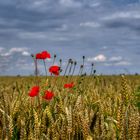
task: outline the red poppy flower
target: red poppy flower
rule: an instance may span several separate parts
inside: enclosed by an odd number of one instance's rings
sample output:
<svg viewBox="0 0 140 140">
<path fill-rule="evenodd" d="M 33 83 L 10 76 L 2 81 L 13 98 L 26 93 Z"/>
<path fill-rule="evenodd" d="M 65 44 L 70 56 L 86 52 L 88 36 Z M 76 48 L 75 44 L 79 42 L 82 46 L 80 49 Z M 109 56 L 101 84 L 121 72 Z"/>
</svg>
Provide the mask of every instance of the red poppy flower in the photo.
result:
<svg viewBox="0 0 140 140">
<path fill-rule="evenodd" d="M 47 100 L 51 100 L 53 98 L 54 94 L 53 92 L 46 90 L 45 93 L 46 94 L 42 97 Z"/>
<path fill-rule="evenodd" d="M 60 67 L 58 66 L 52 66 L 49 68 L 49 72 L 52 74 L 57 75 L 55 76 L 59 75 L 59 73 Z"/>
<path fill-rule="evenodd" d="M 29 96 L 32 97 L 38 96 L 39 92 L 39 86 L 36 86 L 32 87 L 29 93 Z"/>
<path fill-rule="evenodd" d="M 72 81 L 71 83 L 65 84 L 64 83 L 64 88 L 73 88 L 74 87 L 74 83 Z"/>
<path fill-rule="evenodd" d="M 51 58 L 50 54 L 46 51 L 44 51 L 40 54 L 42 55 L 42 59 Z"/>
<path fill-rule="evenodd" d="M 41 53 L 37 53 L 36 55 L 36 59 L 42 59 L 42 54 Z"/>
<path fill-rule="evenodd" d="M 52 57 L 49 55 L 51 54 L 46 51 L 42 51 L 41 53 L 37 53 L 36 55 L 36 59 L 44 59 Z"/>
</svg>

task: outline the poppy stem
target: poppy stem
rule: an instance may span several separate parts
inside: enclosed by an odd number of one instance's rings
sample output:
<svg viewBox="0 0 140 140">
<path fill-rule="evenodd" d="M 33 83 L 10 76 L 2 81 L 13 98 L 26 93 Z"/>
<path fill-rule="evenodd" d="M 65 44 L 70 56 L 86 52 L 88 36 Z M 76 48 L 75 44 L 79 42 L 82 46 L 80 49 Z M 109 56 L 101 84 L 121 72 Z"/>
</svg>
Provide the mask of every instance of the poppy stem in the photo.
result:
<svg viewBox="0 0 140 140">
<path fill-rule="evenodd" d="M 62 59 L 59 60 L 60 64 L 60 69 L 62 65 Z"/>
<path fill-rule="evenodd" d="M 94 63 L 92 63 L 91 73 L 90 74 L 90 78 L 89 79 L 91 80 L 93 76 L 95 77 L 96 70 L 94 68 Z"/>
<path fill-rule="evenodd" d="M 92 62 L 91 73 L 90 71 L 90 76 L 92 76 L 93 68 L 94 64 Z"/>
<path fill-rule="evenodd" d="M 71 81 L 72 77 L 74 74 L 77 62 L 75 60 L 73 69 L 70 79 Z"/>
<path fill-rule="evenodd" d="M 59 73 L 63 72 L 62 71 L 61 66 L 62 68 L 62 59 L 59 60 L 60 64 L 59 66 L 60 68 Z"/>
<path fill-rule="evenodd" d="M 45 73 L 47 77 L 47 72 L 46 63 L 44 59 L 43 61 L 45 69 Z"/>
<path fill-rule="evenodd" d="M 69 58 L 67 65 L 62 79 L 60 83 L 60 88 L 62 86 L 66 73 L 70 63 L 71 58 L 70 60 Z"/>
<path fill-rule="evenodd" d="M 37 59 L 35 59 L 35 70 L 36 80 L 36 84 L 39 86 L 38 76 L 38 72 Z M 38 103 L 40 107 L 41 103 L 40 105 L 40 99 L 38 94 L 37 99 L 38 97 Z"/>
<path fill-rule="evenodd" d="M 36 81 L 36 85 L 38 85 L 38 70 L 37 63 L 37 59 L 34 59 L 35 67 L 35 73 Z"/>
<path fill-rule="evenodd" d="M 38 76 L 38 71 L 37 60 L 34 56 L 33 54 L 31 55 L 34 61 L 35 67 L 35 75 L 36 79 L 35 77 L 36 81 L 35 79 L 36 85 L 40 86 L 39 85 Z M 39 94 L 38 96 L 38 101 L 40 107 L 40 103 Z M 34 102 L 33 103 L 34 105 Z M 32 103 L 31 102 L 31 104 L 32 104 Z"/>
<path fill-rule="evenodd" d="M 72 69 L 73 63 L 73 62 L 72 60 L 71 62 L 70 65 L 71 63 L 69 70 L 68 75 L 69 77 Z M 71 77 L 69 78 L 68 78 L 67 82 L 70 81 Z"/>
<path fill-rule="evenodd" d="M 32 97 L 30 101 L 31 101 L 31 105 L 33 108 L 34 103 L 34 99 Z"/>
<path fill-rule="evenodd" d="M 67 65 L 63 76 L 65 76 L 70 63 L 70 58 Z"/>
<path fill-rule="evenodd" d="M 85 57 L 85 56 L 83 56 L 83 65 L 84 67 Z"/>
<path fill-rule="evenodd" d="M 70 75 L 73 64 L 73 62 L 69 63 L 72 64 L 70 66 L 68 75 Z"/>
<path fill-rule="evenodd" d="M 53 65 L 54 65 L 56 58 L 56 54 L 54 54 Z"/>
<path fill-rule="evenodd" d="M 35 61 L 37 61 L 34 55 L 35 54 L 31 54 L 32 59 L 33 58 L 35 69 L 34 73 L 35 75 L 35 82 L 37 86 L 37 62 Z"/>
<path fill-rule="evenodd" d="M 78 75 L 78 76 L 82 75 L 83 69 L 83 65 L 81 65 L 80 68 Z"/>
</svg>

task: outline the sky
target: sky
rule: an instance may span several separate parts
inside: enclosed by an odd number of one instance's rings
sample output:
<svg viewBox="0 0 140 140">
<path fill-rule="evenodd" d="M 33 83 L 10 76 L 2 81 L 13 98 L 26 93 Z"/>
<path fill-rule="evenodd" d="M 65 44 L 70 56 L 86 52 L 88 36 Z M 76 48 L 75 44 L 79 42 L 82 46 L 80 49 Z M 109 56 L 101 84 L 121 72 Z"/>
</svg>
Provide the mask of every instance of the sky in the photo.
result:
<svg viewBox="0 0 140 140">
<path fill-rule="evenodd" d="M 140 0 L 0 0 L 0 75 L 29 75 L 34 73 L 34 62 L 30 55 L 46 50 L 52 55 L 57 54 L 56 65 L 61 58 L 64 69 L 69 58 L 71 58 L 78 63 L 77 68 L 82 64 L 82 56 L 85 56 L 85 71 L 90 71 L 91 63 L 95 63 L 95 68 L 98 74 L 116 74 L 125 73 L 129 74 L 140 73 L 140 4 Z M 39 60 L 39 68 L 40 74 L 44 74 L 43 62 Z M 52 59 L 47 61 L 47 67 L 49 67 L 52 63 Z"/>
</svg>

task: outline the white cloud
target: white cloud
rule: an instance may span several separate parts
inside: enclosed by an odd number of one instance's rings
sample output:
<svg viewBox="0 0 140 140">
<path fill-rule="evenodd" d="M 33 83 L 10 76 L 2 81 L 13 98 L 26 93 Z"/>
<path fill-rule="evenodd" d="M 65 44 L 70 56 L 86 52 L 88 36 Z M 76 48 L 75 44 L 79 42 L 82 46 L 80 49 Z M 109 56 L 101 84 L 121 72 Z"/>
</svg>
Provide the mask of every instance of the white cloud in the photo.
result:
<svg viewBox="0 0 140 140">
<path fill-rule="evenodd" d="M 117 12 L 113 14 L 107 16 L 102 19 L 105 20 L 111 20 L 119 18 L 125 18 L 136 19 L 140 19 L 140 12 L 138 11 L 124 11 L 122 12 Z"/>
<path fill-rule="evenodd" d="M 74 8 L 78 7 L 81 7 L 83 5 L 79 2 L 77 2 L 73 0 L 61 0 L 59 1 L 62 6 L 69 7 L 76 7 Z"/>
<path fill-rule="evenodd" d="M 28 49 L 26 48 L 19 48 L 13 47 L 15 48 L 12 48 L 8 51 L 11 53 L 18 52 L 22 52 Z"/>
<path fill-rule="evenodd" d="M 122 57 L 120 56 L 114 56 L 110 58 L 109 61 L 121 61 L 122 59 Z"/>
<path fill-rule="evenodd" d="M 92 62 L 96 61 L 97 62 L 105 62 L 107 58 L 106 57 L 105 55 L 101 54 L 100 54 L 95 57 L 93 57 L 87 58 L 87 61 Z"/>
<path fill-rule="evenodd" d="M 105 50 L 109 48 L 107 46 L 103 46 L 102 49 Z"/>
<path fill-rule="evenodd" d="M 68 28 L 69 27 L 65 24 L 61 24 L 63 25 L 59 28 L 56 28 L 57 31 L 66 31 Z"/>
<path fill-rule="evenodd" d="M 127 66 L 131 65 L 131 63 L 127 61 L 118 61 L 120 62 L 109 63 L 105 63 L 102 65 L 107 66 Z"/>
<path fill-rule="evenodd" d="M 19 33 L 19 38 L 24 39 L 31 40 L 29 39 L 42 40 L 46 39 L 44 40 L 57 41 L 67 41 L 71 38 L 67 38 L 66 36 L 60 36 L 60 34 L 55 34 L 55 35 L 50 33 L 44 32 L 33 32 L 35 33 L 29 32 L 25 32 L 23 33 Z M 64 25 L 62 25 L 62 28 L 58 28 L 55 30 L 59 31 L 63 31 L 66 30 L 67 27 Z"/>
<path fill-rule="evenodd" d="M 113 65 L 120 66 L 124 66 L 131 65 L 131 63 L 127 61 L 121 61 L 116 63 Z"/>
<path fill-rule="evenodd" d="M 28 55 L 26 54 L 30 52 L 26 51 L 29 49 L 27 48 L 18 48 L 14 47 L 12 48 L 5 52 L 6 51 L 2 51 L 1 54 L 1 56 L 9 56 L 15 53 L 22 53 L 22 55 Z"/>
<path fill-rule="evenodd" d="M 26 51 L 23 51 L 22 54 L 24 56 L 30 56 L 30 53 Z"/>
<path fill-rule="evenodd" d="M 19 33 L 19 37 L 22 39 L 45 39 L 47 36 L 42 32 L 33 32 L 35 33 L 29 32 L 25 32 L 23 33 Z"/>
<path fill-rule="evenodd" d="M 97 2 L 95 3 L 93 3 L 89 6 L 93 7 L 97 7 L 101 5 L 101 3 Z"/>
<path fill-rule="evenodd" d="M 50 0 L 28 0 L 28 2 L 22 1 L 18 2 L 18 4 L 16 5 L 18 8 L 22 8 L 35 11 L 43 12 L 47 10 L 48 9 Z"/>
<path fill-rule="evenodd" d="M 47 3 L 49 1 L 45 0 L 37 0 L 33 2 L 33 5 L 36 7 L 41 6 Z"/>
<path fill-rule="evenodd" d="M 85 23 L 80 23 L 80 26 L 83 27 L 92 27 L 93 28 L 100 27 L 100 24 L 96 22 L 83 22 Z"/>
<path fill-rule="evenodd" d="M 6 53 L 1 53 L 1 56 L 8 56 L 12 55 L 8 52 Z"/>
</svg>

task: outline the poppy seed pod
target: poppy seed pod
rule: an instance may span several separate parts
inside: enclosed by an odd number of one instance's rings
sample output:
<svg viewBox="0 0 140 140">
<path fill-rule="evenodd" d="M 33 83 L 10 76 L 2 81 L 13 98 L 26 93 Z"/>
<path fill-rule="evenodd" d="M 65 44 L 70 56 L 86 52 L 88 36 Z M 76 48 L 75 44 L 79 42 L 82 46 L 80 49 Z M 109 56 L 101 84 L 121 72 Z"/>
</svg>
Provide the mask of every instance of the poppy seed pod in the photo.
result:
<svg viewBox="0 0 140 140">
<path fill-rule="evenodd" d="M 59 60 L 61 64 L 62 60 L 62 59 Z"/>
<path fill-rule="evenodd" d="M 83 65 L 79 66 L 82 68 L 83 68 Z"/>
<path fill-rule="evenodd" d="M 74 65 L 77 65 L 77 62 L 75 60 Z"/>
<path fill-rule="evenodd" d="M 71 63 L 72 59 L 68 59 L 70 60 L 67 62 Z"/>
<path fill-rule="evenodd" d="M 96 73 L 96 70 L 92 71 L 95 73 Z"/>
<path fill-rule="evenodd" d="M 34 57 L 34 54 L 31 54 L 31 57 Z"/>
<path fill-rule="evenodd" d="M 83 59 L 85 59 L 85 56 L 83 56 Z"/>
<path fill-rule="evenodd" d="M 71 61 L 71 64 L 73 64 L 73 61 Z"/>
</svg>

